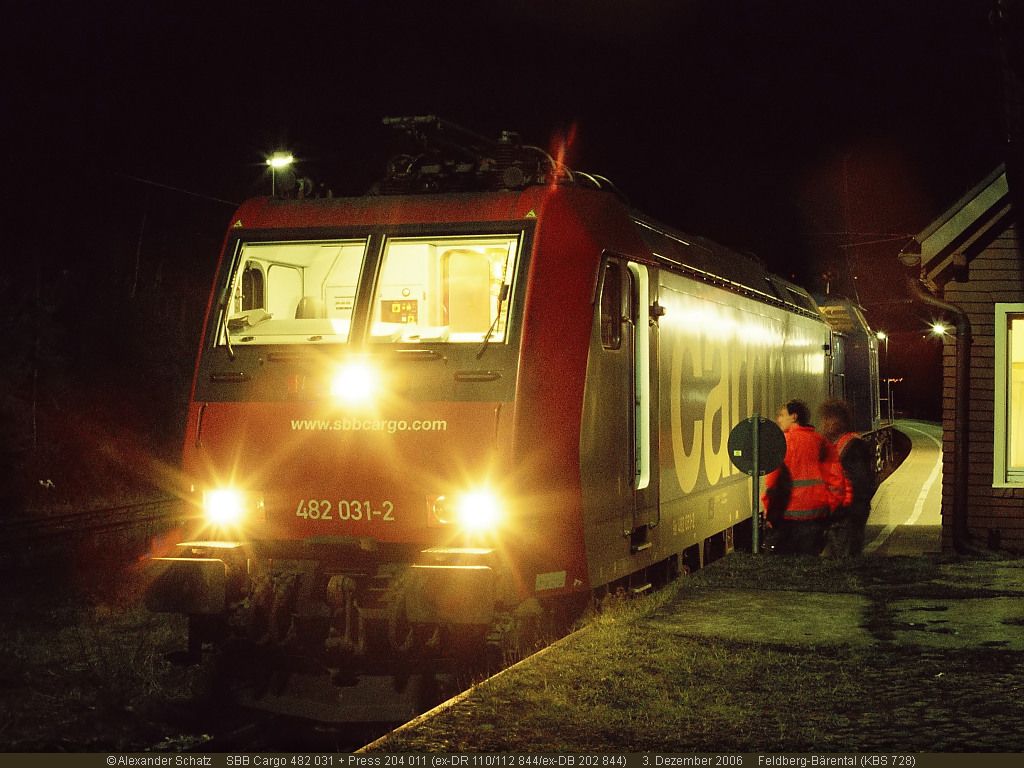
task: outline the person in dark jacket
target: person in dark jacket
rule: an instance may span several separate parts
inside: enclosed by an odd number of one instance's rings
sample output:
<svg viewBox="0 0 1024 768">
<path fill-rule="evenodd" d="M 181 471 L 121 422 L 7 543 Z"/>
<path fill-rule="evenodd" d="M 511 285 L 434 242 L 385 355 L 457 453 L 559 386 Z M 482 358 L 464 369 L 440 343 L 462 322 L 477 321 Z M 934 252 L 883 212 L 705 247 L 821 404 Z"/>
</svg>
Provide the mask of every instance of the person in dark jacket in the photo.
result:
<svg viewBox="0 0 1024 768">
<path fill-rule="evenodd" d="M 849 489 L 846 494 L 847 502 L 836 510 L 830 519 L 826 531 L 826 545 L 823 554 L 835 558 L 855 557 L 861 554 L 864 544 L 866 524 L 870 513 L 870 503 L 876 487 L 875 458 L 871 446 L 852 430 L 852 416 L 850 406 L 843 400 L 828 400 L 823 403 L 819 412 L 820 427 L 823 434 L 836 448 Z"/>
</svg>

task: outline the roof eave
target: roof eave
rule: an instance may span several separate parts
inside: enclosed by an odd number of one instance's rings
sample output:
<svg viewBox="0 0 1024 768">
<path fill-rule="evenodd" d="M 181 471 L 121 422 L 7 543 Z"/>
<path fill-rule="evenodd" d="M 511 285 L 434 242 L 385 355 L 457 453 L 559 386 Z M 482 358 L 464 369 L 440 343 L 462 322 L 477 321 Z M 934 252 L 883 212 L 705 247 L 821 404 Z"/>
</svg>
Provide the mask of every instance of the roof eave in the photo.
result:
<svg viewBox="0 0 1024 768">
<path fill-rule="evenodd" d="M 992 219 L 999 216 L 1005 207 L 1008 195 L 1008 187 L 1005 167 L 1000 165 L 983 181 L 947 210 L 915 238 L 920 247 L 922 269 L 931 273 L 944 261 L 948 259 Z"/>
</svg>

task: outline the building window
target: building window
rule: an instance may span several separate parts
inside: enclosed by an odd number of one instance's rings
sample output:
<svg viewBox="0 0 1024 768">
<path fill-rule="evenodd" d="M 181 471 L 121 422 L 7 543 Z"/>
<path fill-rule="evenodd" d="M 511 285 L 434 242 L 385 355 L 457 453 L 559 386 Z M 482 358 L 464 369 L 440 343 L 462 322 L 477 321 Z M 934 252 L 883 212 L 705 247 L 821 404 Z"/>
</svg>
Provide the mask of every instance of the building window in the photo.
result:
<svg viewBox="0 0 1024 768">
<path fill-rule="evenodd" d="M 995 364 L 994 485 L 1004 487 L 1024 487 L 1024 304 L 995 304 Z"/>
</svg>

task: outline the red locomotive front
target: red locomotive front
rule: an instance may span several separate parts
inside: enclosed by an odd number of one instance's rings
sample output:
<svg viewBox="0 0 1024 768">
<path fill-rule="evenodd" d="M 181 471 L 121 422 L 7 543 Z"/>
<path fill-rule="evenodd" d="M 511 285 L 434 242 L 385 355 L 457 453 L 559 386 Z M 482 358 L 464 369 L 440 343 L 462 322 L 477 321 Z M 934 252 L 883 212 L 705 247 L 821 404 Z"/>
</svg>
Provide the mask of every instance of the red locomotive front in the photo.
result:
<svg viewBox="0 0 1024 768">
<path fill-rule="evenodd" d="M 571 192 L 536 187 L 523 193 L 344 200 L 261 200 L 242 206 L 229 233 L 200 351 L 185 442 L 183 468 L 195 524 L 173 557 L 157 559 L 160 572 L 149 589 L 150 608 L 189 614 L 191 649 L 231 631 L 271 632 L 281 641 L 309 628 L 317 646 L 366 650 L 376 637 L 389 651 L 450 633 L 478 641 L 538 609 L 533 594 L 559 595 L 587 589 L 579 506 L 579 405 L 585 373 L 593 287 L 577 281 L 531 298 L 531 268 L 548 273 L 560 263 L 589 258 L 594 273 L 601 255 L 584 247 L 547 265 L 535 253 L 542 237 L 539 213 L 551 196 Z M 564 224 L 552 228 L 555 246 L 566 237 Z M 550 324 L 557 312 L 565 313 L 559 328 Z"/>
</svg>

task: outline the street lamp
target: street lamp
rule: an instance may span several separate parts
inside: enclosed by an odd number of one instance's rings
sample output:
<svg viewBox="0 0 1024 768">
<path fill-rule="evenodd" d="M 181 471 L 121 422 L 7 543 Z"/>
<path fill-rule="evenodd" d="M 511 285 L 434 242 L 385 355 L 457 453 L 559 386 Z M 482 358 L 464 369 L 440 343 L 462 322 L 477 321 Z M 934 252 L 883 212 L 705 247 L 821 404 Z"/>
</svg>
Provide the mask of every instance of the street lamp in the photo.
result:
<svg viewBox="0 0 1024 768">
<path fill-rule="evenodd" d="M 890 423 L 893 421 L 893 413 L 892 390 L 891 386 L 892 380 L 888 365 L 888 344 L 889 336 L 883 331 L 880 330 L 876 332 L 876 338 L 884 344 L 884 361 L 886 389 L 886 399 L 888 414 L 888 419 Z"/>
<path fill-rule="evenodd" d="M 950 329 L 946 324 L 940 321 L 936 321 L 931 324 L 931 332 L 933 335 L 941 337 L 946 335 Z"/>
<path fill-rule="evenodd" d="M 284 151 L 276 151 L 267 158 L 266 163 L 270 168 L 272 173 L 272 196 L 276 195 L 276 177 L 278 171 L 288 169 L 294 162 L 294 157 L 290 152 Z"/>
</svg>

